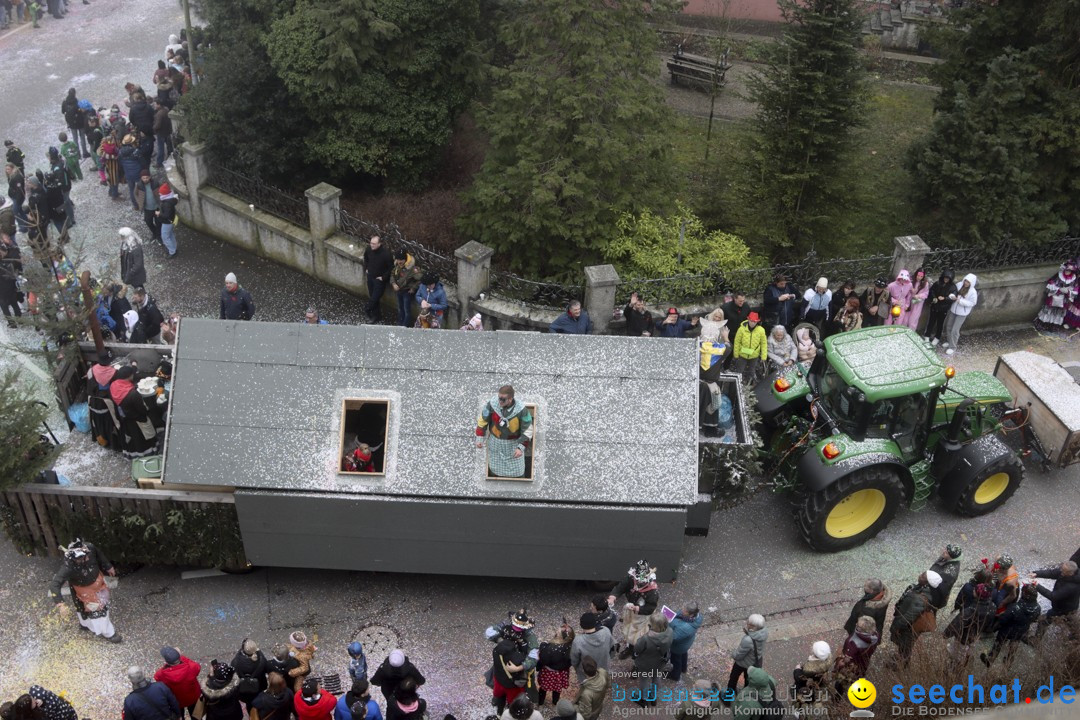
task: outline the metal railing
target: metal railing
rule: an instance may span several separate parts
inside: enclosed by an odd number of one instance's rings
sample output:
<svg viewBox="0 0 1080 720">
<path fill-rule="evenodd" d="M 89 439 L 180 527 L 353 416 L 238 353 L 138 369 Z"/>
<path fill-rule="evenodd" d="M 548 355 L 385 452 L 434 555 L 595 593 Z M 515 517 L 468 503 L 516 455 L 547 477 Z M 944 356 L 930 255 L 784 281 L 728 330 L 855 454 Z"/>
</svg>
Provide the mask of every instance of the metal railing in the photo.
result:
<svg viewBox="0 0 1080 720">
<path fill-rule="evenodd" d="M 942 248 L 933 250 L 924 257 L 924 265 L 935 272 L 950 268 L 959 275 L 972 271 L 983 271 L 1009 267 L 1019 267 L 1030 265 L 1057 263 L 1080 255 L 1080 237 L 1067 237 L 1049 244 L 1020 246 L 1004 245 L 990 251 L 978 249 L 962 248 Z"/>
<path fill-rule="evenodd" d="M 489 276 L 489 291 L 494 296 L 528 306 L 544 308 L 565 308 L 572 300 L 584 300 L 584 290 L 582 285 L 575 285 L 529 280 L 508 272 L 491 269 Z"/>
<path fill-rule="evenodd" d="M 439 278 L 453 283 L 457 283 L 457 262 L 455 258 L 446 256 L 415 241 L 407 239 L 395 223 L 390 223 L 381 228 L 375 223 L 358 218 L 345 211 L 339 211 L 338 216 L 339 227 L 343 233 L 355 239 L 358 245 L 366 245 L 372 236 L 377 235 L 393 253 L 402 248 L 412 256 L 423 271 L 436 273 Z"/>
<path fill-rule="evenodd" d="M 849 280 L 859 285 L 870 283 L 880 276 L 890 275 L 893 258 L 891 254 L 872 255 L 858 258 L 823 259 L 812 251 L 801 262 L 751 268 L 725 270 L 715 267 L 704 272 L 657 278 L 631 278 L 620 281 L 616 295 L 616 302 L 620 305 L 628 301 L 631 292 L 636 292 L 648 304 L 693 304 L 719 298 L 727 292 L 740 291 L 752 295 L 763 290 L 778 275 L 784 275 L 796 288 L 812 287 L 820 277 L 826 277 L 832 287 Z"/>
<path fill-rule="evenodd" d="M 306 230 L 310 227 L 309 210 L 306 198 L 298 198 L 283 190 L 267 184 L 260 180 L 246 176 L 219 164 L 212 164 L 210 171 L 209 184 L 263 211 L 290 222 Z"/>
</svg>

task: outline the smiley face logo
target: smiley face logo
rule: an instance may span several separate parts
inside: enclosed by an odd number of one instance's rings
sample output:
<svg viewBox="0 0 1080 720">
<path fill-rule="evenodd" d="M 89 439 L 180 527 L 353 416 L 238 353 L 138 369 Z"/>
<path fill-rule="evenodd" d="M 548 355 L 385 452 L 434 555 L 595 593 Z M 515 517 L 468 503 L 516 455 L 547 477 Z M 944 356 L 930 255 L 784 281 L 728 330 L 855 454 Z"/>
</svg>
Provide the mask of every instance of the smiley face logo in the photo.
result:
<svg viewBox="0 0 1080 720">
<path fill-rule="evenodd" d="M 874 685 L 864 678 L 860 678 L 849 687 L 848 693 L 848 698 L 852 705 L 857 708 L 864 709 L 873 704 L 876 698 L 876 689 Z"/>
</svg>

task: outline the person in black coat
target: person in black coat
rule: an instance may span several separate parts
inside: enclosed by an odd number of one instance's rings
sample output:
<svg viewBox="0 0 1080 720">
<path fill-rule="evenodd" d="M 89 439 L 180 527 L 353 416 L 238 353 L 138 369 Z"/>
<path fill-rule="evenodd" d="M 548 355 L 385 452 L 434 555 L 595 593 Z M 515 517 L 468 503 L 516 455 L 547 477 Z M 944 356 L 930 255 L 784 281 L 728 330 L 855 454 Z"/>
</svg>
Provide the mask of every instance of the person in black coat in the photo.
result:
<svg viewBox="0 0 1080 720">
<path fill-rule="evenodd" d="M 884 631 L 886 614 L 891 600 L 891 595 L 889 590 L 880 579 L 873 578 L 866 581 L 863 588 L 863 596 L 856 602 L 844 627 L 848 636 L 854 633 L 859 617 L 868 616 L 874 619 L 880 632 Z"/>
<path fill-rule="evenodd" d="M 953 604 L 954 611 L 962 612 L 964 608 L 975 603 L 975 589 L 979 584 L 990 584 L 990 574 L 988 569 L 984 568 L 980 568 L 974 574 L 972 578 L 961 587 Z"/>
<path fill-rule="evenodd" d="M 388 703 L 394 696 L 394 691 L 407 677 L 414 681 L 414 687 L 425 684 L 425 678 L 400 649 L 393 649 L 370 679 L 370 684 L 379 686 Z"/>
<path fill-rule="evenodd" d="M 251 294 L 245 289 L 239 286 L 235 274 L 230 272 L 226 275 L 224 287 L 221 292 L 220 319 L 239 320 L 249 321 L 254 317 L 255 307 Z"/>
<path fill-rule="evenodd" d="M 378 235 L 370 237 L 369 246 L 364 252 L 363 260 L 369 297 L 365 310 L 368 319 L 374 321 L 378 319 L 378 311 L 379 303 L 389 282 L 393 269 L 394 260 L 390 251 L 382 242 Z"/>
<path fill-rule="evenodd" d="M 157 342 L 160 335 L 161 325 L 164 321 L 164 317 L 154 300 L 144 288 L 138 287 L 133 292 L 134 308 L 137 312 L 148 342 Z M 260 688 L 260 691 L 266 687 L 264 682 Z M 236 666 L 237 672 L 240 672 L 240 668 Z"/>
<path fill-rule="evenodd" d="M 779 274 L 765 290 L 763 303 L 764 319 L 770 333 L 771 327 L 778 324 L 783 326 L 790 331 L 799 318 L 798 310 L 800 298 L 797 288 L 789 282 L 785 276 Z"/>
<path fill-rule="evenodd" d="M 1006 653 L 1006 663 L 1009 660 L 1017 643 L 1026 639 L 1031 624 L 1038 620 L 1041 614 L 1036 586 L 1028 584 L 1022 588 L 1020 598 L 1017 602 L 1010 605 L 998 619 L 996 624 L 997 634 L 994 644 L 989 654 L 983 652 L 979 657 L 988 668 L 992 664 L 1007 642 L 1008 646 Z"/>
<path fill-rule="evenodd" d="M 203 720 L 243 720 L 243 714 L 238 695 L 239 680 L 233 667 L 227 663 L 221 662 L 215 659 L 212 663 L 210 672 L 199 684 L 202 691 L 201 700 L 204 706 L 204 715 Z"/>
<path fill-rule="evenodd" d="M 957 581 L 960 570 L 960 563 L 959 558 L 963 552 L 960 547 L 950 543 L 945 548 L 939 558 L 932 564 L 930 569 L 941 575 L 942 581 L 932 594 L 932 602 L 936 612 L 947 605 L 952 589 Z"/>
<path fill-rule="evenodd" d="M 239 679 L 238 688 L 238 697 L 245 705 L 249 705 L 258 694 L 267 688 L 267 660 L 255 642 L 246 637 L 233 659 L 232 665 Z"/>
<path fill-rule="evenodd" d="M 1080 607 L 1080 576 L 1077 572 L 1078 567 L 1076 562 L 1070 560 L 1063 563 L 1057 568 L 1048 568 L 1030 573 L 1030 577 L 1056 580 L 1052 591 L 1039 584 L 1036 588 L 1038 593 L 1051 601 L 1051 609 L 1039 621 L 1036 635 L 1041 638 L 1048 624 L 1056 618 L 1064 618 L 1075 640 L 1080 638 L 1080 622 L 1078 622 L 1078 607 Z"/>
<path fill-rule="evenodd" d="M 418 696 L 416 681 L 410 677 L 404 679 L 395 689 L 393 698 L 387 700 L 385 719 L 390 720 L 422 720 L 426 715 L 426 701 Z"/>
<path fill-rule="evenodd" d="M 827 320 L 824 324 L 823 333 L 823 337 L 828 337 L 832 335 L 840 333 L 842 329 L 840 325 L 835 319 L 850 297 L 858 297 L 855 288 L 855 282 L 850 280 L 843 283 L 843 285 L 833 292 L 832 297 L 830 301 Z"/>
<path fill-rule="evenodd" d="M 997 608 L 991 597 L 991 587 L 985 584 L 978 584 L 974 590 L 975 602 L 964 607 L 962 611 L 955 615 L 943 633 L 946 638 L 950 638 L 948 649 L 953 657 L 966 664 L 973 645 L 991 628 L 995 621 Z M 961 647 L 957 649 L 957 642 Z"/>
<path fill-rule="evenodd" d="M 294 694 L 286 683 L 286 676 L 276 671 L 270 671 L 267 676 L 267 688 L 255 697 L 250 706 L 259 712 L 259 720 L 290 720 L 293 714 Z"/>
<path fill-rule="evenodd" d="M 140 667 L 134 666 L 128 669 L 128 677 L 132 684 L 132 692 L 124 699 L 123 712 L 124 720 L 173 720 L 180 716 L 180 707 L 173 692 L 163 683 L 149 681 Z"/>
<path fill-rule="evenodd" d="M 652 336 L 654 332 L 654 319 L 636 292 L 632 292 L 629 300 L 623 312 L 626 323 L 626 334 L 631 337 Z"/>
<path fill-rule="evenodd" d="M 946 269 L 941 274 L 936 282 L 931 285 L 927 301 L 929 305 L 929 313 L 924 338 L 936 346 L 941 340 L 945 319 L 954 301 L 949 299 L 949 295 L 955 293 L 955 275 L 954 271 Z"/>
</svg>

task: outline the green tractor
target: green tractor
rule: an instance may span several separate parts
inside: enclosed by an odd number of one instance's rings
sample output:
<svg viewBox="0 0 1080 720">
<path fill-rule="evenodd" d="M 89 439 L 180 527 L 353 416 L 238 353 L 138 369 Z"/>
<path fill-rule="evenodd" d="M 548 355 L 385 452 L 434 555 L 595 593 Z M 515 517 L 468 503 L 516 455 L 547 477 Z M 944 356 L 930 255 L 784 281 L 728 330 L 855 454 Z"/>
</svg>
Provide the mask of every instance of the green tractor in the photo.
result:
<svg viewBox="0 0 1080 720">
<path fill-rule="evenodd" d="M 883 326 L 842 333 L 825 340 L 808 372 L 799 367 L 759 384 L 754 392 L 766 429 L 775 487 L 796 492 L 795 510 L 801 534 L 810 547 L 823 551 L 838 551 L 858 546 L 884 529 L 903 505 L 918 510 L 936 493 L 947 508 L 966 516 L 987 514 L 1006 502 L 1024 479 L 1024 466 L 1019 456 L 997 436 L 1006 421 L 1016 422 L 1026 410 L 1010 409 L 1012 397 L 996 377 L 983 372 L 954 373 L 909 327 Z"/>
</svg>

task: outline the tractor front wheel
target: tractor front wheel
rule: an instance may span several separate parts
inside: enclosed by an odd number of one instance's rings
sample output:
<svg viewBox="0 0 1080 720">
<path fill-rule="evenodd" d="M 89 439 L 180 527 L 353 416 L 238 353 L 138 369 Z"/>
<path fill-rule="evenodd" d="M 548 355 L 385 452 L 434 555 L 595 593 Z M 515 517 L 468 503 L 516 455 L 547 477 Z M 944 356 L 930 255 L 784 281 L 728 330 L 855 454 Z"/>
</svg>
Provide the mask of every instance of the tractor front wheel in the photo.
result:
<svg viewBox="0 0 1080 720">
<path fill-rule="evenodd" d="M 824 489 L 807 496 L 797 511 L 799 527 L 804 540 L 814 549 L 827 552 L 834 552 L 856 547 L 876 535 L 889 524 L 905 500 L 904 485 L 896 470 L 886 465 L 877 465 L 860 469 L 838 480 Z"/>
<path fill-rule="evenodd" d="M 966 484 L 952 509 L 958 514 L 966 516 L 979 516 L 993 511 L 1006 502 L 1015 492 L 1023 480 L 1024 472 L 1023 463 L 1015 453 L 1008 452 L 987 464 Z"/>
</svg>

